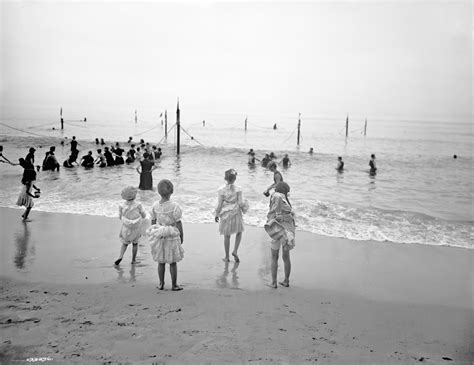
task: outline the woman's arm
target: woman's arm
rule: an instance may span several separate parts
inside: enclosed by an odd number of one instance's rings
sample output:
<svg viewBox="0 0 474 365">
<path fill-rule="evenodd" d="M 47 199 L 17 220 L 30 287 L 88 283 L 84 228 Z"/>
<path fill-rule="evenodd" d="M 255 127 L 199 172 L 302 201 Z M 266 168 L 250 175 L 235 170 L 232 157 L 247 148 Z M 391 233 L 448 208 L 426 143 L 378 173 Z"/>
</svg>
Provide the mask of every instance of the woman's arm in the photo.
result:
<svg viewBox="0 0 474 365">
<path fill-rule="evenodd" d="M 219 192 L 218 198 L 218 202 L 217 206 L 215 210 L 215 221 L 218 222 L 219 220 L 219 215 L 221 211 L 223 203 L 223 197 Z"/>
<path fill-rule="evenodd" d="M 179 221 L 177 221 L 175 225 L 178 230 L 179 230 L 180 234 L 181 244 L 183 244 L 184 240 L 184 235 L 183 228 L 181 220 Z"/>
</svg>

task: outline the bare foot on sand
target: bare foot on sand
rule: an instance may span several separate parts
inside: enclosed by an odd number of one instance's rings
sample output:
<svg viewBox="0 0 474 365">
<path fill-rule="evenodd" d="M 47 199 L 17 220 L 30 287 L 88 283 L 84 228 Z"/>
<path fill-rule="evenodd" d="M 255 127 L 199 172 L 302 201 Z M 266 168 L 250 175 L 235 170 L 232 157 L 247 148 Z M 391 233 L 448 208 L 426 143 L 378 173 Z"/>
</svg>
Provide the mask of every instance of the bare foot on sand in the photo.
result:
<svg viewBox="0 0 474 365">
<path fill-rule="evenodd" d="M 287 281 L 281 281 L 283 282 L 279 282 L 280 285 L 285 287 L 289 287 L 289 282 Z"/>
</svg>

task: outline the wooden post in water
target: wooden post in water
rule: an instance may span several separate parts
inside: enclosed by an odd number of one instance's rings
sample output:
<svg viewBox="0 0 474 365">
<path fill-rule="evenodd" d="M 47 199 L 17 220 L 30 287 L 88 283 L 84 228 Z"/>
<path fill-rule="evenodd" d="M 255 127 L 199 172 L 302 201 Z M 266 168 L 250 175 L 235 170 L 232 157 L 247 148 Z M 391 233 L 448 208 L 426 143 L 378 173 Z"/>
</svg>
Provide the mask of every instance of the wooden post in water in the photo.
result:
<svg viewBox="0 0 474 365">
<path fill-rule="evenodd" d="M 245 122 L 245 131 L 247 131 L 247 117 L 246 115 Z"/>
<path fill-rule="evenodd" d="M 366 136 L 367 124 L 367 118 L 365 119 L 364 132 L 364 136 Z"/>
<path fill-rule="evenodd" d="M 179 99 L 178 99 L 176 115 L 177 138 L 177 155 L 181 154 L 180 153 L 180 114 L 179 103 Z"/>
<path fill-rule="evenodd" d="M 137 124 L 137 110 L 135 110 L 135 124 Z"/>
<path fill-rule="evenodd" d="M 349 119 L 347 115 L 346 120 L 346 137 L 348 137 L 348 131 Z"/>
<path fill-rule="evenodd" d="M 167 110 L 165 110 L 165 137 L 166 139 L 168 134 L 167 127 Z"/>
<path fill-rule="evenodd" d="M 301 120 L 300 116 L 301 118 L 301 113 L 299 113 L 298 121 L 297 136 L 297 143 L 298 147 L 300 143 L 300 132 Z"/>
<path fill-rule="evenodd" d="M 60 118 L 61 130 L 65 129 L 64 128 L 64 121 L 62 115 L 62 106 L 60 109 Z"/>
</svg>

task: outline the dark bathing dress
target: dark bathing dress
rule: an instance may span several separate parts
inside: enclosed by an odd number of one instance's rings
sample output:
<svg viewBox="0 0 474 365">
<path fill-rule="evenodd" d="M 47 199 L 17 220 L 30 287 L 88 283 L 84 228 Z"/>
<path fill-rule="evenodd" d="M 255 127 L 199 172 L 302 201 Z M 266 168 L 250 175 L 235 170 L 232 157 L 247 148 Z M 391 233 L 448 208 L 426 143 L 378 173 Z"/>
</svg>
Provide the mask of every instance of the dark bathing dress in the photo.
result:
<svg viewBox="0 0 474 365">
<path fill-rule="evenodd" d="M 154 161 L 147 159 L 142 160 L 144 161 L 140 161 L 141 167 L 140 180 L 139 189 L 142 190 L 152 190 L 153 186 L 152 174 L 151 170 L 154 165 Z"/>
</svg>

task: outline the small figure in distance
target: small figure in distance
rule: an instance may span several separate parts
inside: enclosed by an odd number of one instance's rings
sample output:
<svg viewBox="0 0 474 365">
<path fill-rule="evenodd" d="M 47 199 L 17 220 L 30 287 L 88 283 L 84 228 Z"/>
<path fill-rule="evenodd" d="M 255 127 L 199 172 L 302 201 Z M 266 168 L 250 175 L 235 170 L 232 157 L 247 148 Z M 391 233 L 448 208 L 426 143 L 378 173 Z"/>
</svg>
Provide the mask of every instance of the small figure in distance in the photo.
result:
<svg viewBox="0 0 474 365">
<path fill-rule="evenodd" d="M 273 129 L 276 130 L 277 128 L 277 126 L 276 122 L 273 126 Z"/>
<path fill-rule="evenodd" d="M 75 150 L 76 151 L 72 151 L 68 159 L 63 162 L 63 166 L 67 168 L 72 168 L 75 166 L 72 164 L 80 165 L 77 163 L 77 159 L 79 151 Z"/>
<path fill-rule="evenodd" d="M 130 144 L 133 138 L 133 137 L 130 136 L 127 143 Z"/>
<path fill-rule="evenodd" d="M 338 158 L 337 167 L 336 165 L 336 170 L 339 172 L 343 172 L 344 168 L 344 163 L 341 156 L 339 156 Z"/>
<path fill-rule="evenodd" d="M 203 127 L 205 127 L 205 120 L 203 120 L 202 125 L 203 123 Z"/>
<path fill-rule="evenodd" d="M 94 159 L 92 156 L 92 151 L 89 151 L 87 155 L 84 155 L 81 159 L 81 164 L 83 167 L 90 168 L 94 167 Z"/>
<path fill-rule="evenodd" d="M 107 161 L 101 149 L 98 149 L 97 151 L 98 155 L 94 162 L 96 164 L 97 164 L 102 168 L 107 166 Z"/>
<path fill-rule="evenodd" d="M 371 161 L 370 159 L 369 163 L 370 168 L 369 173 L 372 177 L 373 176 L 376 174 L 377 169 L 375 159 L 375 154 L 372 154 L 371 157 Z"/>
<path fill-rule="evenodd" d="M 313 147 L 311 147 L 308 153 L 311 155 L 313 155 L 314 152 Z"/>
<path fill-rule="evenodd" d="M 287 167 L 291 166 L 291 162 L 288 156 L 288 154 L 285 154 L 282 160 L 281 159 L 281 163 L 283 167 L 284 168 L 289 168 Z"/>
<path fill-rule="evenodd" d="M 97 138 L 95 138 L 95 142 L 97 146 L 99 143 L 99 139 Z"/>
<path fill-rule="evenodd" d="M 102 139 L 101 137 L 100 142 L 101 145 L 105 145 L 105 142 L 103 138 Z"/>
<path fill-rule="evenodd" d="M 272 160 L 271 159 L 269 154 L 265 154 L 264 158 L 261 161 L 262 167 L 268 167 L 268 163 Z"/>
<path fill-rule="evenodd" d="M 255 153 L 253 149 L 250 149 L 248 153 L 247 152 L 248 156 L 248 164 L 250 165 L 254 165 L 256 160 L 255 155 Z"/>
<path fill-rule="evenodd" d="M 457 155 L 455 153 L 453 156 L 453 159 L 457 159 Z"/>
</svg>

